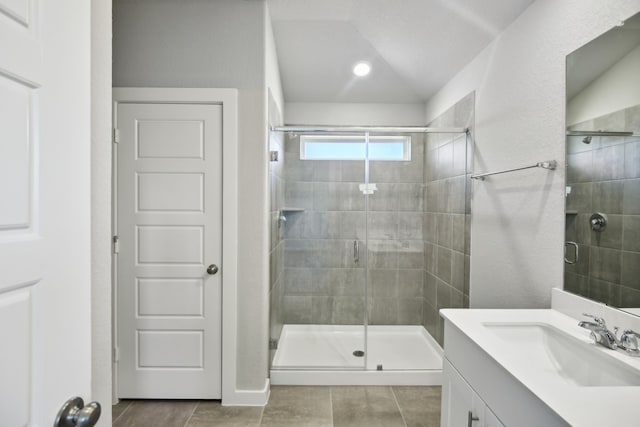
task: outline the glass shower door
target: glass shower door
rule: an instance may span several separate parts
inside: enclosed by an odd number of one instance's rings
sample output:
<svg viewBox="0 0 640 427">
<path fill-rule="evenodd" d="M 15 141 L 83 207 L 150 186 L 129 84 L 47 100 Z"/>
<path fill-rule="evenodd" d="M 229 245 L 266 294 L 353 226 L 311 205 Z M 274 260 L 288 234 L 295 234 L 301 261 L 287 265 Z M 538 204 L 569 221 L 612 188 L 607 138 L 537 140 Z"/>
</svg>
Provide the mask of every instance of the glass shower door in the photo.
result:
<svg viewBox="0 0 640 427">
<path fill-rule="evenodd" d="M 303 134 L 285 136 L 284 177 L 283 205 L 278 220 L 284 248 L 282 255 L 283 277 L 279 311 L 283 325 L 272 369 L 364 369 L 365 356 L 366 276 L 366 223 L 365 198 L 360 187 L 365 183 L 364 135 Z"/>
</svg>

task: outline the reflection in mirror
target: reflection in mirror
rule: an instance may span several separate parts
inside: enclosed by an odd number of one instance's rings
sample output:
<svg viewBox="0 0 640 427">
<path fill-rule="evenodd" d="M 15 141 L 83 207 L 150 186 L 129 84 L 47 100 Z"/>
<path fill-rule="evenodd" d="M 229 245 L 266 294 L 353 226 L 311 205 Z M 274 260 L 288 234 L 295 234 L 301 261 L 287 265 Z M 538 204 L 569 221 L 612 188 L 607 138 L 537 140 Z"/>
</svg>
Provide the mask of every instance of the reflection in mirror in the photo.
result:
<svg viewBox="0 0 640 427">
<path fill-rule="evenodd" d="M 567 136 L 565 281 L 564 288 L 569 291 L 640 315 L 640 77 L 640 13 L 567 56 Z"/>
</svg>

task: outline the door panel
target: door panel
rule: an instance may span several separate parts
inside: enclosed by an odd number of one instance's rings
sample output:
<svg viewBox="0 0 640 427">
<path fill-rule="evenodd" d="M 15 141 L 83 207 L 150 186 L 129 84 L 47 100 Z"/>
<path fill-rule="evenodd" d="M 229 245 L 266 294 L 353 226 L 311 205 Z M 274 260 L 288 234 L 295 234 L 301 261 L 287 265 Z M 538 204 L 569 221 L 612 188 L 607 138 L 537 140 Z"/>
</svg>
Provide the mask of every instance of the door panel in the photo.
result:
<svg viewBox="0 0 640 427">
<path fill-rule="evenodd" d="M 117 148 L 118 171 L 117 176 L 117 215 L 120 250 L 118 257 L 118 292 L 119 398 L 221 398 L 221 274 L 211 275 L 206 272 L 208 264 L 221 264 L 221 237 L 222 229 L 221 206 L 221 114 L 221 106 L 215 105 L 119 103 L 116 108 L 120 139 Z"/>
<path fill-rule="evenodd" d="M 51 425 L 61 404 L 70 396 L 79 395 L 88 400 L 91 391 L 90 244 L 90 167 L 90 3 L 74 1 L 44 2 L 36 0 L 0 0 L 0 148 L 0 340 L 2 347 L 0 354 L 0 424 L 10 426 Z M 63 344 L 73 342 L 72 348 Z"/>
</svg>

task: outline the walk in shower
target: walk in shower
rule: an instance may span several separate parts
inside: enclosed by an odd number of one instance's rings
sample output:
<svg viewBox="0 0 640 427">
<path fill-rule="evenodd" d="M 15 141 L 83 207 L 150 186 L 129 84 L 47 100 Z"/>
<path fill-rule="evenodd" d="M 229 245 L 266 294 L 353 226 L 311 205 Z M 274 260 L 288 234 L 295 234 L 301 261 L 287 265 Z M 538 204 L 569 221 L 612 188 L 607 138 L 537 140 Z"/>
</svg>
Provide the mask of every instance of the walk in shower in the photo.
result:
<svg viewBox="0 0 640 427">
<path fill-rule="evenodd" d="M 442 366 L 441 343 L 443 331 L 437 310 L 447 307 L 468 307 L 468 232 L 471 135 L 468 131 L 473 104 L 473 96 L 461 106 L 468 111 L 464 121 L 456 126 L 455 107 L 427 128 L 283 127 L 273 128 L 270 136 L 271 158 L 271 314 L 270 318 L 271 380 L 273 384 L 439 384 Z"/>
</svg>

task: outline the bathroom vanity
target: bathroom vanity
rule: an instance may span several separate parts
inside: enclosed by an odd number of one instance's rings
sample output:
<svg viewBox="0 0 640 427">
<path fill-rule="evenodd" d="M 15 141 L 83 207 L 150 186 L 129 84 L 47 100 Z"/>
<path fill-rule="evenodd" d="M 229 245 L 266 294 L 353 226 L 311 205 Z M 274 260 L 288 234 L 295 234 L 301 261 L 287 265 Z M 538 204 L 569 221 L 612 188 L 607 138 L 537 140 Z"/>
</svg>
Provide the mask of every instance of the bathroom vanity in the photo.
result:
<svg viewBox="0 0 640 427">
<path fill-rule="evenodd" d="M 555 310 L 463 310 L 447 309 L 440 312 L 445 321 L 445 336 L 441 427 L 546 426 L 640 426 L 640 419 L 632 410 L 640 399 L 640 359 L 592 343 L 588 331 L 578 326 L 576 319 Z"/>
</svg>

